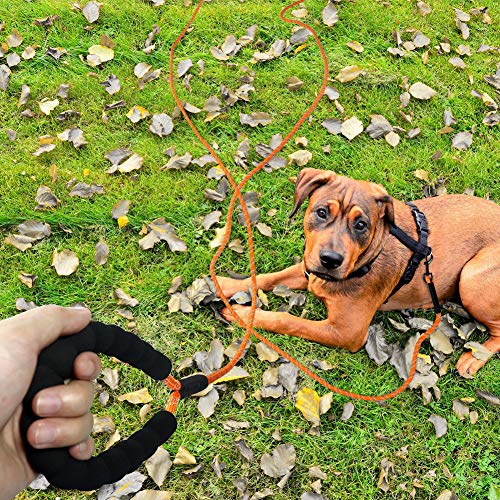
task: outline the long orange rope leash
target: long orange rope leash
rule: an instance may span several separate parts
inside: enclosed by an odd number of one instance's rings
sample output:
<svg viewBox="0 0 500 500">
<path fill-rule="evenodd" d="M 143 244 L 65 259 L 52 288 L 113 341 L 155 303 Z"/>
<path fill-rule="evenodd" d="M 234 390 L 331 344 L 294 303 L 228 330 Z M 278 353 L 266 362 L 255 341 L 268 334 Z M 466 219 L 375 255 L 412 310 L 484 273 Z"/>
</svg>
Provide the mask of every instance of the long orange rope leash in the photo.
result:
<svg viewBox="0 0 500 500">
<path fill-rule="evenodd" d="M 376 396 L 362 395 L 340 389 L 327 382 L 253 329 L 257 300 L 255 253 L 250 217 L 241 190 L 247 182 L 257 173 L 285 146 L 316 107 L 324 94 L 329 79 L 328 63 L 326 55 L 318 36 L 313 28 L 301 21 L 285 17 L 286 12 L 304 0 L 298 0 L 283 8 L 279 17 L 286 23 L 296 24 L 309 31 L 317 44 L 323 63 L 323 78 L 321 87 L 315 99 L 305 112 L 298 120 L 287 135 L 282 140 L 279 145 L 237 184 L 229 171 L 215 151 L 200 133 L 190 118 L 175 90 L 173 65 L 175 49 L 190 28 L 205 0 L 201 0 L 196 7 L 191 17 L 181 33 L 174 42 L 170 50 L 169 69 L 169 83 L 172 94 L 180 111 L 195 135 L 213 157 L 227 178 L 234 191 L 230 201 L 224 237 L 210 264 L 210 274 L 220 297 L 240 326 L 246 330 L 240 346 L 231 360 L 224 367 L 206 376 L 210 384 L 227 374 L 234 367 L 241 357 L 251 334 L 259 339 L 316 381 L 333 392 L 352 398 L 370 401 L 380 401 L 394 397 L 406 389 L 411 382 L 415 373 L 419 349 L 422 343 L 437 327 L 442 316 L 438 313 L 432 326 L 418 340 L 415 346 L 409 375 L 402 385 L 397 389 L 388 394 Z M 248 240 L 251 281 L 251 295 L 252 299 L 250 319 L 246 324 L 238 315 L 224 294 L 215 273 L 215 266 L 220 256 L 226 247 L 231 233 L 233 215 L 236 199 L 238 199 L 243 212 Z M 180 398 L 179 390 L 182 384 L 170 375 L 165 381 L 166 385 L 174 391 L 165 408 L 173 413 Z"/>
</svg>

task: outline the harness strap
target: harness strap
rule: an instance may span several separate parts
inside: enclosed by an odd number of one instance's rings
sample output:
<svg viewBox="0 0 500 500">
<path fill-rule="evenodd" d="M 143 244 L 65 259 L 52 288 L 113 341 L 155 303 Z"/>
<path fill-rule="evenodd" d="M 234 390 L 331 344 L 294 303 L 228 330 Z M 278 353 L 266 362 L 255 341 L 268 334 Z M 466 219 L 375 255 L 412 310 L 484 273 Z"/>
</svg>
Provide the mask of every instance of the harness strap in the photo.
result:
<svg viewBox="0 0 500 500">
<path fill-rule="evenodd" d="M 393 223 L 390 226 L 390 234 L 392 235 L 413 252 L 413 253 L 401 278 L 385 302 L 399 290 L 403 286 L 411 282 L 420 263 L 424 258 L 429 264 L 432 260 L 432 250 L 427 244 L 429 230 L 427 220 L 424 214 L 413 203 L 407 202 L 406 204 L 410 207 L 417 227 L 418 241 L 416 241 L 403 231 L 403 230 Z"/>
</svg>

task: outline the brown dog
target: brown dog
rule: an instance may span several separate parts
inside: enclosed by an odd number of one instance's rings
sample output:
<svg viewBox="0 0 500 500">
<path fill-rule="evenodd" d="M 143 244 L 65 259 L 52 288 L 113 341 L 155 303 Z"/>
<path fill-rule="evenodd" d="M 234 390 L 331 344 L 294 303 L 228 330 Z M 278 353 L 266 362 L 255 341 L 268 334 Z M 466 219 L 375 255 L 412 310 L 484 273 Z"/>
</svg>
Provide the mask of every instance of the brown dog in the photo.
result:
<svg viewBox="0 0 500 500">
<path fill-rule="evenodd" d="M 390 233 L 390 227 L 395 223 L 408 235 L 417 240 L 416 222 L 409 206 L 389 196 L 382 186 L 337 175 L 333 172 L 306 168 L 300 172 L 296 182 L 293 215 L 306 198 L 310 197 L 304 220 L 306 242 L 303 262 L 281 271 L 257 276 L 257 287 L 267 291 L 280 284 L 295 289 L 307 289 L 324 302 L 328 311 L 328 318 L 322 321 L 313 321 L 282 312 L 273 312 L 257 309 L 254 326 L 274 332 L 308 339 L 328 346 L 345 348 L 353 352 L 359 350 L 367 340 L 368 328 L 376 311 L 433 307 L 428 288 L 423 279 L 424 263 L 420 263 L 412 280 L 391 295 L 407 267 L 412 252 Z M 464 195 L 446 195 L 417 201 L 418 208 L 426 215 L 429 229 L 428 244 L 432 249 L 434 259 L 431 268 L 440 303 L 458 295 L 470 314 L 489 328 L 491 336 L 483 346 L 493 353 L 500 352 L 500 206 L 482 199 Z M 250 287 L 250 279 L 241 280 L 219 277 L 224 295 L 229 297 Z M 484 363 L 467 352 L 458 360 L 458 373 L 474 375 Z M 248 322 L 250 307 L 234 306 L 239 316 Z M 235 320 L 225 308 L 223 314 L 227 320 Z"/>
</svg>

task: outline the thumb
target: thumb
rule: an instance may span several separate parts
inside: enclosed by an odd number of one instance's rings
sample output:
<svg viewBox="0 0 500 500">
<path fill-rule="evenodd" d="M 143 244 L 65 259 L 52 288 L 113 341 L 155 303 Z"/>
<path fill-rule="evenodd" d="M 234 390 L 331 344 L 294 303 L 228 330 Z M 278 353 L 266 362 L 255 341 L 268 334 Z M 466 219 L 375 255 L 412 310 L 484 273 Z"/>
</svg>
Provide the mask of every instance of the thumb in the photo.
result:
<svg viewBox="0 0 500 500">
<path fill-rule="evenodd" d="M 91 313 L 87 308 L 81 307 L 63 307 L 55 305 L 47 305 L 39 307 L 2 321 L 8 332 L 15 337 L 16 340 L 25 342 L 38 352 L 52 343 L 61 336 L 79 332 L 90 322 L 91 317 Z"/>
</svg>

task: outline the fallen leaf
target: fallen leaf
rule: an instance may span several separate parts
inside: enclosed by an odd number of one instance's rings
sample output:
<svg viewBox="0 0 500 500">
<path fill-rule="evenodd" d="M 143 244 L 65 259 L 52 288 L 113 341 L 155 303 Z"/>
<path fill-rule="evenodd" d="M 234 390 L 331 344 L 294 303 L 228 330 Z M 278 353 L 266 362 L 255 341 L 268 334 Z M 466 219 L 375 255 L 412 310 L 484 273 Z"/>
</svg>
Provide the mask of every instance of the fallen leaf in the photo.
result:
<svg viewBox="0 0 500 500">
<path fill-rule="evenodd" d="M 126 115 L 130 120 L 132 123 L 136 123 L 145 118 L 149 116 L 149 111 L 143 107 L 138 105 L 134 105 L 129 111 Z"/>
<path fill-rule="evenodd" d="M 323 121 L 321 125 L 331 134 L 333 134 L 337 135 L 341 133 L 342 127 L 342 122 L 340 119 L 334 118 L 330 118 Z"/>
<path fill-rule="evenodd" d="M 111 213 L 111 215 L 113 219 L 117 219 L 122 216 L 127 215 L 128 212 L 130 207 L 130 200 L 120 200 L 114 204 L 112 208 Z"/>
<path fill-rule="evenodd" d="M 346 421 L 350 419 L 353 413 L 354 409 L 354 404 L 351 402 L 346 402 L 343 407 L 343 411 L 342 414 L 340 418 L 341 421 Z"/>
<path fill-rule="evenodd" d="M 127 498 L 132 494 L 137 492 L 141 489 L 143 484 L 147 477 L 137 471 L 135 471 L 126 475 L 118 482 L 111 484 L 107 484 L 98 489 L 97 496 L 98 500 L 113 500 L 119 498 Z"/>
<path fill-rule="evenodd" d="M 346 83 L 354 80 L 360 76 L 363 72 L 362 68 L 355 65 L 351 65 L 341 69 L 335 79 L 342 83 Z"/>
<path fill-rule="evenodd" d="M 460 132 L 454 136 L 452 140 L 452 147 L 459 150 L 465 150 L 469 148 L 471 146 L 473 138 L 472 134 L 469 132 Z"/>
<path fill-rule="evenodd" d="M 302 414 L 306 420 L 312 423 L 317 425 L 320 423 L 319 404 L 320 400 L 319 396 L 315 390 L 306 387 L 300 390 L 297 395 L 297 400 L 295 406 Z"/>
<path fill-rule="evenodd" d="M 472 354 L 475 358 L 485 362 L 489 360 L 489 359 L 496 354 L 486 348 L 481 344 L 477 342 L 467 342 L 464 346 L 465 349 L 470 349 Z"/>
<path fill-rule="evenodd" d="M 291 444 L 281 444 L 276 447 L 272 455 L 265 453 L 261 458 L 261 467 L 266 475 L 275 478 L 279 478 L 284 476 L 290 472 L 294 468 L 296 460 L 296 455 L 294 446 Z"/>
<path fill-rule="evenodd" d="M 16 310 L 21 311 L 27 311 L 33 309 L 34 309 L 39 306 L 37 306 L 33 301 L 28 302 L 23 298 L 20 298 L 16 299 Z"/>
<path fill-rule="evenodd" d="M 33 288 L 34 285 L 38 277 L 37 275 L 33 274 L 25 273 L 24 271 L 20 271 L 22 272 L 18 275 L 19 280 L 25 285 L 29 288 Z"/>
<path fill-rule="evenodd" d="M 45 490 L 49 488 L 50 484 L 46 478 L 41 474 L 40 474 L 29 484 L 29 488 L 37 490 Z"/>
<path fill-rule="evenodd" d="M 93 426 L 92 433 L 100 433 L 111 434 L 115 432 L 116 428 L 115 424 L 111 416 L 107 415 L 99 416 L 93 415 Z"/>
<path fill-rule="evenodd" d="M 171 169 L 178 170 L 183 169 L 190 165 L 192 159 L 192 155 L 188 152 L 181 156 L 177 155 L 172 156 L 165 166 L 162 167 L 162 170 L 167 169 Z"/>
<path fill-rule="evenodd" d="M 294 76 L 286 78 L 286 84 L 289 91 L 296 91 L 301 88 L 304 84 L 305 83 L 298 78 L 299 77 Z"/>
<path fill-rule="evenodd" d="M 349 119 L 344 121 L 341 126 L 341 134 L 343 135 L 350 141 L 357 136 L 363 131 L 363 124 L 355 115 Z"/>
<path fill-rule="evenodd" d="M 119 384 L 119 376 L 118 369 L 112 369 L 108 367 L 106 367 L 101 372 L 104 383 L 110 387 L 113 390 L 117 389 L 117 388 Z"/>
<path fill-rule="evenodd" d="M 104 81 L 99 83 L 101 84 L 109 95 L 112 95 L 116 93 L 120 90 L 121 86 L 120 81 L 114 74 L 110 74 L 110 76 Z"/>
<path fill-rule="evenodd" d="M 129 219 L 127 215 L 122 215 L 117 218 L 118 227 L 121 229 L 129 224 Z"/>
<path fill-rule="evenodd" d="M 249 114 L 239 113 L 240 121 L 241 125 L 248 125 L 254 128 L 260 125 L 264 126 L 269 124 L 272 120 L 271 116 L 267 113 L 263 112 L 256 112 Z"/>
<path fill-rule="evenodd" d="M 37 192 L 36 201 L 38 204 L 36 208 L 37 210 L 41 210 L 49 208 L 55 208 L 59 205 L 60 201 L 54 194 L 50 188 L 42 185 L 38 188 Z"/>
<path fill-rule="evenodd" d="M 409 93 L 415 98 L 422 100 L 427 100 L 431 98 L 438 93 L 430 87 L 421 82 L 416 82 L 408 89 Z"/>
<path fill-rule="evenodd" d="M 39 105 L 40 110 L 46 115 L 50 115 L 51 111 L 53 111 L 59 104 L 59 100 L 57 99 L 51 101 L 46 99 L 44 99 L 38 103 Z"/>
<path fill-rule="evenodd" d="M 101 4 L 97 2 L 91 1 L 86 4 L 82 10 L 82 13 L 86 19 L 89 23 L 93 23 L 98 20 L 100 11 L 100 8 Z"/>
<path fill-rule="evenodd" d="M 94 67 L 98 66 L 103 63 L 110 61 L 114 58 L 114 52 L 111 48 L 101 45 L 94 45 L 89 47 L 88 51 L 89 55 L 87 57 L 87 61 L 90 67 Z"/>
<path fill-rule="evenodd" d="M 195 457 L 189 452 L 187 448 L 181 445 L 178 450 L 173 462 L 176 465 L 195 465 L 197 462 Z"/>
<path fill-rule="evenodd" d="M 449 59 L 449 63 L 456 68 L 464 69 L 466 68 L 466 64 L 465 63 L 460 57 L 453 57 Z"/>
<path fill-rule="evenodd" d="M 480 399 L 486 402 L 492 406 L 500 406 L 500 397 L 488 392 L 480 390 L 481 389 L 476 389 L 475 392 L 476 396 Z"/>
<path fill-rule="evenodd" d="M 77 256 L 73 251 L 69 250 L 63 250 L 59 253 L 56 248 L 54 249 L 52 262 L 51 266 L 55 268 L 56 272 L 59 276 L 69 276 L 75 272 L 79 265 L 79 260 Z"/>
<path fill-rule="evenodd" d="M 18 30 L 14 29 L 15 30 L 12 30 L 11 34 L 7 36 L 5 40 L 8 46 L 8 47 L 13 48 L 17 47 L 22 44 L 23 38 L 21 34 L 20 34 Z"/>
<path fill-rule="evenodd" d="M 119 288 L 115 290 L 114 289 L 113 296 L 117 301 L 118 306 L 119 305 L 123 305 L 131 307 L 136 307 L 139 303 L 138 299 L 133 298 L 129 295 L 123 290 L 123 289 Z"/>
<path fill-rule="evenodd" d="M 469 407 L 459 400 L 454 398 L 453 403 L 453 411 L 458 418 L 463 421 L 469 414 Z"/>
<path fill-rule="evenodd" d="M 417 9 L 420 16 L 424 17 L 432 12 L 432 10 L 430 6 L 426 3 L 420 0 L 417 3 Z"/>
<path fill-rule="evenodd" d="M 362 53 L 364 50 L 364 48 L 359 42 L 355 41 L 350 41 L 345 45 L 354 51 L 358 53 Z"/>
<path fill-rule="evenodd" d="M 445 435 L 448 429 L 448 425 L 446 419 L 440 416 L 436 415 L 431 415 L 428 419 L 428 421 L 432 423 L 434 425 L 436 438 L 439 438 Z"/>
<path fill-rule="evenodd" d="M 400 137 L 396 132 L 392 131 L 390 132 L 384 136 L 384 138 L 388 144 L 392 146 L 394 148 L 398 145 L 400 141 Z"/>
<path fill-rule="evenodd" d="M 239 366 L 235 366 L 225 375 L 224 375 L 218 379 L 217 380 L 217 384 L 227 382 L 244 378 L 250 377 L 250 375 L 246 370 Z"/>
<path fill-rule="evenodd" d="M 94 260 L 97 265 L 103 266 L 107 261 L 109 254 L 109 248 L 107 244 L 104 240 L 101 240 L 96 246 L 95 254 L 94 256 Z"/>
<path fill-rule="evenodd" d="M 177 68 L 177 76 L 180 78 L 186 74 L 193 66 L 193 63 L 191 59 L 186 59 L 181 61 L 180 61 Z"/>
<path fill-rule="evenodd" d="M 219 397 L 218 391 L 213 387 L 205 396 L 199 398 L 197 407 L 200 412 L 205 419 L 208 419 L 215 411 L 215 407 L 218 403 Z"/>
<path fill-rule="evenodd" d="M 153 398 L 149 393 L 147 388 L 143 388 L 139 390 L 121 395 L 117 397 L 118 401 L 127 401 L 133 404 L 142 404 L 149 403 Z"/>
<path fill-rule="evenodd" d="M 152 118 L 152 122 L 149 128 L 149 130 L 160 137 L 164 137 L 169 135 L 173 130 L 174 127 L 173 122 L 170 116 L 164 113 L 160 114 L 154 114 Z"/>
<path fill-rule="evenodd" d="M 139 240 L 138 244 L 142 250 L 151 249 L 158 241 L 166 241 L 171 251 L 176 252 L 183 252 L 187 251 L 187 245 L 182 239 L 178 237 L 175 228 L 170 223 L 166 222 L 164 217 L 156 219 L 147 225 L 148 233 L 146 236 Z"/>
<path fill-rule="evenodd" d="M 51 235 L 51 226 L 47 223 L 45 223 L 33 220 L 28 220 L 18 225 L 18 229 L 21 234 L 35 239 L 40 240 Z"/>
<path fill-rule="evenodd" d="M 169 452 L 162 447 L 159 447 L 156 451 L 151 457 L 146 460 L 145 465 L 149 475 L 157 485 L 157 486 L 161 487 L 163 484 L 167 475 L 171 468 L 172 464 Z"/>
<path fill-rule="evenodd" d="M 390 461 L 386 458 L 383 458 L 380 464 L 380 468 L 381 468 L 377 485 L 380 489 L 386 493 L 390 491 L 390 487 L 389 482 L 391 477 L 395 475 L 394 468 L 394 463 Z"/>
<path fill-rule="evenodd" d="M 311 160 L 313 155 L 310 151 L 306 150 L 298 150 L 288 156 L 289 160 L 289 164 L 293 164 L 298 166 L 299 167 L 305 166 Z"/>
<path fill-rule="evenodd" d="M 96 183 L 92 183 L 92 185 L 89 185 L 83 182 L 78 182 L 72 189 L 69 194 L 70 197 L 77 196 L 81 198 L 91 198 L 95 194 L 102 194 L 104 193 L 102 185 L 97 185 Z"/>
<path fill-rule="evenodd" d="M 254 452 L 249 448 L 247 444 L 243 438 L 234 441 L 234 443 L 236 447 L 241 454 L 249 463 L 253 462 L 254 458 Z"/>
<path fill-rule="evenodd" d="M 393 127 L 385 117 L 381 115 L 370 115 L 371 122 L 368 126 L 365 131 L 372 139 L 378 139 L 385 136 L 389 133 L 393 131 Z"/>
<path fill-rule="evenodd" d="M 330 1 L 329 0 L 327 4 L 322 11 L 322 18 L 323 22 L 325 25 L 330 27 L 334 25 L 338 22 L 339 18 L 337 9 L 334 4 Z"/>
</svg>

